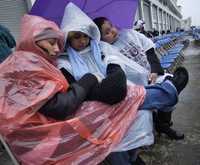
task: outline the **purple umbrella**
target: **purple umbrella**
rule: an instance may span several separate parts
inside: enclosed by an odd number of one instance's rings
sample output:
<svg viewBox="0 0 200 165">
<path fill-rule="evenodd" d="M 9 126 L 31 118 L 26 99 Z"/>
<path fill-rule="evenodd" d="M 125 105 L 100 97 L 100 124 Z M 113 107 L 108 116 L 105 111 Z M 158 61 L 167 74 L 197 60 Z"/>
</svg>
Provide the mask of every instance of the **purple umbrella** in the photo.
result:
<svg viewBox="0 0 200 165">
<path fill-rule="evenodd" d="M 45 18 L 53 21 L 60 25 L 64 12 L 65 6 L 70 2 L 72 2 L 81 8 L 86 14 L 92 18 L 103 16 L 107 18 L 113 22 L 117 27 L 122 28 L 132 28 L 135 15 L 135 14 L 138 4 L 138 0 L 36 0 L 30 12 L 30 14 L 41 16 Z"/>
</svg>

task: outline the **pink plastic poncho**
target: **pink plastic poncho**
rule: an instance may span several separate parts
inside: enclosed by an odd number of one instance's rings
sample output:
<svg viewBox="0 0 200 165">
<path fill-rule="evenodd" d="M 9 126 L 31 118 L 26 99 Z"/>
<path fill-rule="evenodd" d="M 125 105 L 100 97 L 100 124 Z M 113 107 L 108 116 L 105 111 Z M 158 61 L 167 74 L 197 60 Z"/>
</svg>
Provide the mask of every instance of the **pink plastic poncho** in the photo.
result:
<svg viewBox="0 0 200 165">
<path fill-rule="evenodd" d="M 145 93 L 143 87 L 135 86 L 130 86 L 125 100 L 113 106 L 111 106 L 98 102 L 84 102 L 77 111 L 76 115 L 70 117 L 64 121 L 58 121 L 48 118 L 36 111 L 58 92 L 62 92 L 67 90 L 68 84 L 60 71 L 49 62 L 52 62 L 45 53 L 41 49 L 37 47 L 34 41 L 34 37 L 46 28 L 52 28 L 59 33 L 58 29 L 54 23 L 45 20 L 39 17 L 27 15 L 23 17 L 22 28 L 22 34 L 17 49 L 5 62 L 0 65 L 0 132 L 8 144 L 19 162 L 23 165 L 49 165 L 53 164 L 60 165 L 95 165 L 102 161 L 114 148 L 121 140 L 129 127 L 133 122 L 137 112 L 138 107 L 143 101 Z M 61 34 L 60 43 L 61 48 L 63 43 L 63 38 Z"/>
</svg>

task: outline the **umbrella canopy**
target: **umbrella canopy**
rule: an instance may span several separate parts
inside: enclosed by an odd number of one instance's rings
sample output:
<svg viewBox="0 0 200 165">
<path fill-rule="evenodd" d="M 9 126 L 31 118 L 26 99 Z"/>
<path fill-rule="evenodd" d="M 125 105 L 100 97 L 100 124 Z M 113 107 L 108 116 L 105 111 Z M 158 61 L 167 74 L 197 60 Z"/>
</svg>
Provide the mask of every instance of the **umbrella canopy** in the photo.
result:
<svg viewBox="0 0 200 165">
<path fill-rule="evenodd" d="M 107 18 L 112 21 L 113 24 L 120 28 L 131 28 L 133 25 L 135 14 L 138 4 L 138 0 L 85 0 L 36 0 L 30 12 L 30 14 L 40 16 L 55 22 L 59 25 L 60 25 L 64 12 L 65 6 L 70 2 L 72 2 L 81 8 L 86 14 L 92 18 L 98 17 L 102 16 Z"/>
</svg>

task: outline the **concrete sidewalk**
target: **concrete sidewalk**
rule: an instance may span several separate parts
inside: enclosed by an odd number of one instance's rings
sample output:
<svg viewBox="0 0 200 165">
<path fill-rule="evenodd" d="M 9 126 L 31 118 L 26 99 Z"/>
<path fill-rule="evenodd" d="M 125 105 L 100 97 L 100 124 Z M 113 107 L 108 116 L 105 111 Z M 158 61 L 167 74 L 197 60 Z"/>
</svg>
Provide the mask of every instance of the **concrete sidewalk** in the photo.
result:
<svg viewBox="0 0 200 165">
<path fill-rule="evenodd" d="M 180 141 L 170 140 L 166 137 L 162 136 L 160 137 L 156 137 L 156 143 L 151 149 L 151 150 L 146 152 L 142 155 L 147 165 L 200 165 L 200 102 L 199 104 L 200 98 L 200 46 L 197 46 L 191 41 L 189 46 L 184 52 L 185 60 L 183 65 L 188 69 L 190 78 L 189 83 L 182 93 L 181 93 L 179 98 L 179 102 L 173 115 L 173 127 L 177 130 L 185 133 L 185 139 Z"/>
</svg>

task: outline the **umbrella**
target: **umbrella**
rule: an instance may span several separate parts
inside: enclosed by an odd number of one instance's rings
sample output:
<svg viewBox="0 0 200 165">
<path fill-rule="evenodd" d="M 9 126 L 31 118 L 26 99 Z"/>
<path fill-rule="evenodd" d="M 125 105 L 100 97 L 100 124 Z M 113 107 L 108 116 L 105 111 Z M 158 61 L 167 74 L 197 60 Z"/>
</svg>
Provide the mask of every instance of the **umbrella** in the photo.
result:
<svg viewBox="0 0 200 165">
<path fill-rule="evenodd" d="M 107 18 L 112 21 L 113 24 L 120 28 L 132 28 L 134 20 L 135 14 L 138 4 L 138 0 L 85 0 L 36 0 L 29 14 L 36 15 L 40 16 L 53 21 L 57 23 L 60 27 L 60 25 L 64 12 L 65 6 L 70 2 L 72 2 L 81 8 L 86 14 L 92 18 L 103 16 Z"/>
</svg>

